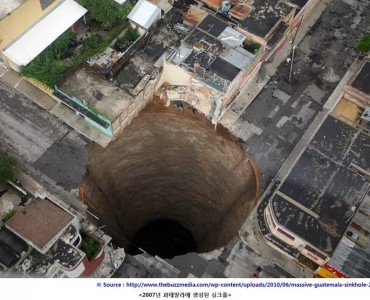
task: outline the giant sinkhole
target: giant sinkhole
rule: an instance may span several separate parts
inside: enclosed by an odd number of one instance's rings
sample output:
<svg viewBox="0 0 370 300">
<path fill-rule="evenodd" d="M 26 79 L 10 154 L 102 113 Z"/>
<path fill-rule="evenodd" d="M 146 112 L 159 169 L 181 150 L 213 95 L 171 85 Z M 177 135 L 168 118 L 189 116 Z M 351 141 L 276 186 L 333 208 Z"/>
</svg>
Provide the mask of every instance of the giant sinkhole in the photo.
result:
<svg viewBox="0 0 370 300">
<path fill-rule="evenodd" d="M 114 242 L 133 255 L 145 252 L 165 258 L 170 258 L 190 252 L 207 252 L 226 245 L 237 234 L 242 224 L 254 208 L 259 196 L 259 178 L 254 159 L 247 154 L 243 147 L 228 130 L 219 125 L 216 130 L 209 120 L 187 108 L 182 112 L 173 106 L 167 107 L 160 103 L 153 101 L 123 130 L 119 136 L 104 149 L 96 144 L 91 145 L 86 173 L 80 187 L 80 197 L 88 206 L 90 211 L 99 216 L 99 224 L 112 237 Z"/>
</svg>

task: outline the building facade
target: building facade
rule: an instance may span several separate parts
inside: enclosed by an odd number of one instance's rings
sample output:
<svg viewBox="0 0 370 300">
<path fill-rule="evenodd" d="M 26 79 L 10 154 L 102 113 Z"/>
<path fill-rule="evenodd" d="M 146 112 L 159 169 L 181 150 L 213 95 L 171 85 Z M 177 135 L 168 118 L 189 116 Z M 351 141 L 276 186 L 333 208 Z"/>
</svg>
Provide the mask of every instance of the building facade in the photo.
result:
<svg viewBox="0 0 370 300">
<path fill-rule="evenodd" d="M 5 9 L 0 16 L 0 58 L 6 66 L 18 71 L 21 65 L 26 65 L 38 55 L 58 37 L 67 30 L 88 11 L 76 2 L 72 0 L 5 0 L 8 4 L 6 12 Z"/>
</svg>

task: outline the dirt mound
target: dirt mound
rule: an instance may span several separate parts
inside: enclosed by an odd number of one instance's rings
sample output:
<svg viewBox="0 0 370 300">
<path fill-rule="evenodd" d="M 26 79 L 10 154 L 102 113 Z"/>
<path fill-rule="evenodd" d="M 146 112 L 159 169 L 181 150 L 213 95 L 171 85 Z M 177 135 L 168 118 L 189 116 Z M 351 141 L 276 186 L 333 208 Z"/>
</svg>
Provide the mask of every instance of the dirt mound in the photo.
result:
<svg viewBox="0 0 370 300">
<path fill-rule="evenodd" d="M 116 139 L 105 150 L 95 144 L 91 147 L 87 171 L 80 188 L 80 198 L 88 205 L 90 210 L 100 218 L 101 225 L 107 225 L 104 229 L 111 235 L 116 243 L 128 249 L 137 234 L 148 224 L 158 221 L 175 221 L 189 232 L 196 244 L 194 249 L 200 252 L 206 252 L 225 245 L 230 239 L 236 235 L 243 222 L 253 209 L 259 196 L 259 177 L 252 158 L 246 161 L 247 154 L 240 143 L 225 129 L 219 126 L 215 132 L 213 125 L 200 114 L 193 114 L 189 108 L 182 112 L 174 107 L 167 107 L 154 102 L 148 105 Z M 151 233 L 158 236 L 158 241 L 165 235 L 162 228 L 159 232 Z M 159 254 L 152 251 L 153 256 Z"/>
</svg>

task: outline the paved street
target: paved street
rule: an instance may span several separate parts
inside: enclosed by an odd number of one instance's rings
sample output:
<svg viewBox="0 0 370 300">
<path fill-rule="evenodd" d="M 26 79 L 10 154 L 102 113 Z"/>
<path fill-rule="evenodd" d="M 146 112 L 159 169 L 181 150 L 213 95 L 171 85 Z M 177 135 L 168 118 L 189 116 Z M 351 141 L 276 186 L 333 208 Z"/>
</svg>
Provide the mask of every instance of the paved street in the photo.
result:
<svg viewBox="0 0 370 300">
<path fill-rule="evenodd" d="M 0 146 L 1 150 L 16 156 L 22 164 L 21 169 L 30 172 L 40 180 L 51 180 L 50 184 L 59 186 L 67 191 L 76 189 L 84 173 L 88 155 L 87 150 L 88 142 L 72 129 L 14 89 L 10 87 L 0 80 Z"/>
<path fill-rule="evenodd" d="M 335 0 L 296 49 L 291 83 L 288 82 L 289 68 L 284 62 L 277 72 L 241 116 L 234 126 L 234 132 L 242 141 L 251 154 L 255 155 L 261 171 L 263 188 L 266 188 L 276 174 L 332 92 L 355 58 L 357 54 L 354 48 L 358 37 L 370 29 L 370 1 L 366 0 L 354 1 L 347 1 Z"/>
</svg>

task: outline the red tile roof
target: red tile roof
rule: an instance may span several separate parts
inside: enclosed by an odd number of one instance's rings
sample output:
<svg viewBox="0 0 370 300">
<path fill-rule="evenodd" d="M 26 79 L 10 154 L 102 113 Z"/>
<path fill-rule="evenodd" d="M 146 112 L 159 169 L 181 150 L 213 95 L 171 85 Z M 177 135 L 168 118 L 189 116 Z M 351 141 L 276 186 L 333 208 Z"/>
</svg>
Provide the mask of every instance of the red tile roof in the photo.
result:
<svg viewBox="0 0 370 300">
<path fill-rule="evenodd" d="M 43 253 L 45 253 L 51 245 L 47 245 L 54 239 L 52 238 L 57 237 L 66 226 L 70 224 L 74 217 L 73 216 L 51 201 L 46 199 L 36 199 L 19 212 L 6 223 L 6 227 L 24 239 L 29 243 L 31 242 L 37 249 Z"/>
<path fill-rule="evenodd" d="M 247 6 L 236 5 L 231 9 L 230 13 L 232 16 L 240 20 L 244 20 L 250 12 L 251 11 L 251 7 L 246 5 Z"/>
<path fill-rule="evenodd" d="M 202 2 L 211 7 L 215 9 L 219 9 L 221 7 L 222 1 L 223 0 L 201 0 Z"/>
</svg>

